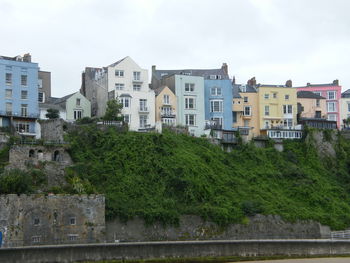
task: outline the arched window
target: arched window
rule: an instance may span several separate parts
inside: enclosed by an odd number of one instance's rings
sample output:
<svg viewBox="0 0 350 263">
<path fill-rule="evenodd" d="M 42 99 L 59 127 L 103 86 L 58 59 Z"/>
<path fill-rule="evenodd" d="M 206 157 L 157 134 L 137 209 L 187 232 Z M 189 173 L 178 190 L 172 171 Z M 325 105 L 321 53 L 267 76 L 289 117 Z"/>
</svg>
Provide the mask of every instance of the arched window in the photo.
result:
<svg viewBox="0 0 350 263">
<path fill-rule="evenodd" d="M 29 154 L 30 159 L 31 158 L 35 157 L 35 151 L 32 149 L 30 149 Z"/>
</svg>

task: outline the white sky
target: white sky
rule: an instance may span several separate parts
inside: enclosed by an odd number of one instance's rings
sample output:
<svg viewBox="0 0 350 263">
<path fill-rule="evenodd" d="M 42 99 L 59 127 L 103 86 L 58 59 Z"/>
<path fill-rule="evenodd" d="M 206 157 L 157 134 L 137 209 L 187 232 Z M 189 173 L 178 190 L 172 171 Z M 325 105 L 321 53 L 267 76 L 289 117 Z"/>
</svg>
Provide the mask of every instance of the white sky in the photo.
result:
<svg viewBox="0 0 350 263">
<path fill-rule="evenodd" d="M 330 83 L 335 79 L 339 79 L 344 91 L 350 87 L 350 17 L 349 13 L 350 1 L 346 0 L 98 0 L 0 0 L 0 54 L 7 56 L 22 55 L 27 52 L 31 53 L 33 61 L 39 63 L 40 69 L 52 72 L 52 96 L 63 96 L 79 90 L 81 83 L 81 73 L 86 66 L 101 67 L 112 63 L 126 56 L 130 56 L 142 67 L 151 71 L 151 66 L 155 64 L 160 69 L 193 68 L 220 68 L 223 62 L 228 63 L 230 76 L 235 75 L 238 83 L 244 83 L 254 75 L 258 83 L 273 84 L 284 84 L 287 79 L 293 79 L 293 86 L 300 86 L 308 83 Z"/>
</svg>

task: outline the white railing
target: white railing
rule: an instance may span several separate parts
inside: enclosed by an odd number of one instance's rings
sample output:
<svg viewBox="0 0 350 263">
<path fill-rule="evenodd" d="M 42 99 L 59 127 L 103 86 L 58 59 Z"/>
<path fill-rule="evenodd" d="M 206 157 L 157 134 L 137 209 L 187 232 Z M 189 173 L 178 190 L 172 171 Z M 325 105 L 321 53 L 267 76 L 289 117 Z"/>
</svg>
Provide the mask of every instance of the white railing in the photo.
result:
<svg viewBox="0 0 350 263">
<path fill-rule="evenodd" d="M 331 234 L 331 239 L 350 239 L 350 230 L 346 230 L 342 231 L 332 231 Z"/>
</svg>

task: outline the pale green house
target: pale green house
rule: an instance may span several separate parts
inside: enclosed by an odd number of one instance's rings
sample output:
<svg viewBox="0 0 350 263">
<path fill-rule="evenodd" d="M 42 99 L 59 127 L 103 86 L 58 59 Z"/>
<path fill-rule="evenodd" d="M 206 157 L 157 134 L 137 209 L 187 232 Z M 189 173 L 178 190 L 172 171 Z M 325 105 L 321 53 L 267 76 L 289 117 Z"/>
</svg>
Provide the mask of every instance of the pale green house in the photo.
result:
<svg viewBox="0 0 350 263">
<path fill-rule="evenodd" d="M 71 94 L 56 100 L 55 100 L 54 104 L 58 105 L 65 109 L 66 115 L 66 120 L 69 121 L 75 121 L 82 118 L 87 117 L 91 117 L 91 105 L 90 101 L 79 92 L 78 92 Z"/>
</svg>

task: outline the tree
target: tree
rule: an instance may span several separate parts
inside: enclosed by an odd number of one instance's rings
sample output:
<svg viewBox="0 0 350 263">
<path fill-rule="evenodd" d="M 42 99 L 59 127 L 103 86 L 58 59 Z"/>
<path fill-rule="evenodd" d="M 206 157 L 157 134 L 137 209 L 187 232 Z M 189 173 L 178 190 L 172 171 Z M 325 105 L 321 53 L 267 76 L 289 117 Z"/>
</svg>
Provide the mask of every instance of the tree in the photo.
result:
<svg viewBox="0 0 350 263">
<path fill-rule="evenodd" d="M 45 114 L 46 118 L 51 119 L 58 119 L 60 117 L 59 112 L 57 109 L 55 109 L 49 108 L 51 109 L 47 109 L 47 113 L 46 116 Z"/>
<path fill-rule="evenodd" d="M 104 120 L 115 121 L 121 120 L 121 117 L 119 116 L 123 107 L 123 106 L 119 101 L 118 99 L 112 99 L 107 102 L 107 107 L 105 115 L 103 118 Z"/>
</svg>

